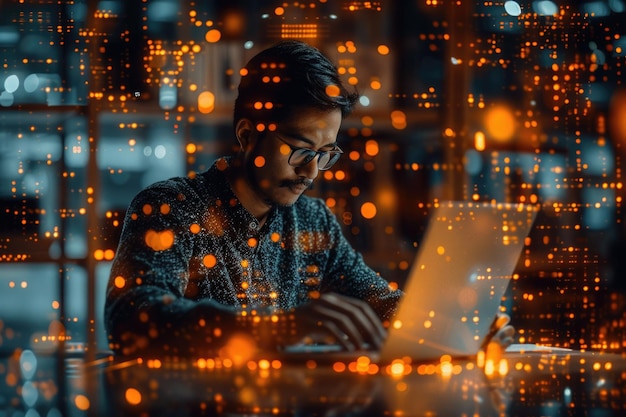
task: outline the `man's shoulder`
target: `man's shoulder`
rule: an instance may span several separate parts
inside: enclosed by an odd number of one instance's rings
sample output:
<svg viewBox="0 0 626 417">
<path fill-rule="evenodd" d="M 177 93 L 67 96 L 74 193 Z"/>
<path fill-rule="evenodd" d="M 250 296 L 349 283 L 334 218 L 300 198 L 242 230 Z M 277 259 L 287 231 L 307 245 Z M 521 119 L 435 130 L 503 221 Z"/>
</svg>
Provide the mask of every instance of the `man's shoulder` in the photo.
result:
<svg viewBox="0 0 626 417">
<path fill-rule="evenodd" d="M 170 196 L 177 197 L 181 193 L 181 197 L 196 189 L 198 185 L 198 181 L 197 177 L 188 177 L 181 176 L 177 177 L 173 177 L 155 182 L 147 186 L 138 193 L 138 197 L 145 196 Z"/>
<path fill-rule="evenodd" d="M 225 186 L 225 178 L 222 171 L 217 168 L 217 163 L 205 171 L 191 174 L 187 176 L 177 176 L 155 182 L 149 185 L 140 191 L 138 195 L 149 195 L 153 196 L 158 195 L 174 197 L 179 200 L 198 198 L 205 200 L 212 195 L 217 195 L 221 193 Z"/>
</svg>

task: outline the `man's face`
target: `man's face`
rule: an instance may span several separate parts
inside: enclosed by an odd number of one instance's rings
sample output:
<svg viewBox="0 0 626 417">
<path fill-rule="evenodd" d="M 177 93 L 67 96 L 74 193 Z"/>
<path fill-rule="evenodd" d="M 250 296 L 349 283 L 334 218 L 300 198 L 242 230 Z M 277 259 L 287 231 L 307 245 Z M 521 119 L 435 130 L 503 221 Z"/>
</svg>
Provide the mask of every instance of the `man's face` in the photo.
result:
<svg viewBox="0 0 626 417">
<path fill-rule="evenodd" d="M 276 126 L 275 130 L 271 131 L 266 129 L 262 134 L 255 130 L 252 135 L 249 151 L 246 160 L 247 177 L 251 187 L 260 199 L 270 205 L 288 206 L 296 202 L 299 197 L 311 184 L 318 174 L 318 156 L 303 166 L 296 167 L 289 164 L 289 158 L 292 152 L 292 148 L 305 148 L 317 151 L 328 151 L 337 147 L 336 139 L 342 120 L 340 110 L 322 111 L 312 108 L 305 108 L 295 112 L 292 118 Z"/>
</svg>

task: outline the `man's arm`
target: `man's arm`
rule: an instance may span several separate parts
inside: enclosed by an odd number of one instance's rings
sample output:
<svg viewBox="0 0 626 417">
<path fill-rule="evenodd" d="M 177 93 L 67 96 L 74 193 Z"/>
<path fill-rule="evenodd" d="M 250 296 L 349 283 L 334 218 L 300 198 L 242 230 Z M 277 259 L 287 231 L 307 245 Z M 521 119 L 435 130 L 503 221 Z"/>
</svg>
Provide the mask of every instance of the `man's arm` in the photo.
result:
<svg viewBox="0 0 626 417">
<path fill-rule="evenodd" d="M 235 309 L 211 301 L 195 302 L 183 297 L 189 278 L 189 262 L 192 252 L 194 235 L 191 227 L 195 220 L 189 217 L 190 207 L 194 198 L 192 191 L 181 192 L 182 185 L 171 182 L 167 182 L 143 191 L 132 201 L 127 213 L 107 288 L 105 308 L 105 322 L 112 346 L 115 351 L 126 354 L 134 354 L 151 350 L 174 354 L 189 353 L 205 347 L 218 347 L 236 324 L 237 313 Z"/>
<path fill-rule="evenodd" d="M 324 291 L 332 291 L 347 296 L 363 300 L 369 304 L 381 321 L 387 321 L 392 318 L 403 295 L 402 291 L 392 288 L 387 281 L 366 264 L 361 254 L 356 251 L 346 239 L 336 218 L 324 204 L 327 215 L 327 229 L 333 240 L 333 244 L 330 253 L 329 262 L 326 269 L 324 280 Z"/>
</svg>

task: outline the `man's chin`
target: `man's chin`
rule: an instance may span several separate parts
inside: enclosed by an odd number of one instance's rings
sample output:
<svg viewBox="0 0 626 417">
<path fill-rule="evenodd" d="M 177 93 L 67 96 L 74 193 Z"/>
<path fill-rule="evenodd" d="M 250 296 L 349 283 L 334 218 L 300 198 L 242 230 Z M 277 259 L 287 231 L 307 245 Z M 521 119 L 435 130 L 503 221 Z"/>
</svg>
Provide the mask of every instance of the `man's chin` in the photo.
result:
<svg viewBox="0 0 626 417">
<path fill-rule="evenodd" d="M 288 199 L 290 200 L 285 199 L 281 199 L 273 201 L 273 205 L 279 207 L 290 207 L 292 206 L 296 203 L 299 198 L 298 196 L 297 198 L 293 199 Z"/>
<path fill-rule="evenodd" d="M 294 205 L 298 200 L 301 196 L 303 194 L 298 194 L 300 195 L 277 196 L 268 200 L 268 203 L 274 206 L 281 207 L 289 207 Z"/>
</svg>

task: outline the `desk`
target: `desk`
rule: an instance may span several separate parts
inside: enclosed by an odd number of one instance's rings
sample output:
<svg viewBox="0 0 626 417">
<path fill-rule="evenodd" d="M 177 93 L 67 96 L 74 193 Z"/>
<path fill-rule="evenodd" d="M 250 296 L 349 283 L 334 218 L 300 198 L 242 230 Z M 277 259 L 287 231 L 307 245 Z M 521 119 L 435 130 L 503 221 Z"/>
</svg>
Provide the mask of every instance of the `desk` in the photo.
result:
<svg viewBox="0 0 626 417">
<path fill-rule="evenodd" d="M 475 361 L 450 361 L 416 364 L 396 363 L 394 368 L 380 367 L 365 360 L 346 363 L 292 363 L 269 360 L 250 361 L 237 366 L 227 360 L 203 359 L 197 361 L 119 360 L 104 358 L 89 362 L 78 356 L 63 357 L 39 354 L 26 350 L 0 359 L 0 416 L 48 417 L 69 416 L 215 416 L 462 416 L 473 417 L 496 416 L 626 416 L 626 358 L 618 355 L 587 352 L 527 353 L 508 353 L 493 367 L 478 367 Z"/>
</svg>

